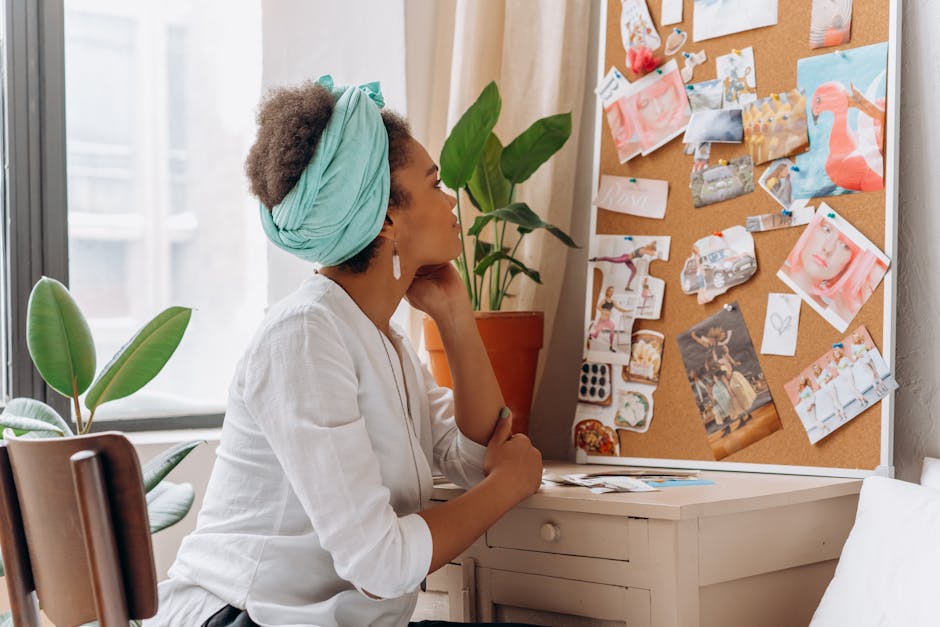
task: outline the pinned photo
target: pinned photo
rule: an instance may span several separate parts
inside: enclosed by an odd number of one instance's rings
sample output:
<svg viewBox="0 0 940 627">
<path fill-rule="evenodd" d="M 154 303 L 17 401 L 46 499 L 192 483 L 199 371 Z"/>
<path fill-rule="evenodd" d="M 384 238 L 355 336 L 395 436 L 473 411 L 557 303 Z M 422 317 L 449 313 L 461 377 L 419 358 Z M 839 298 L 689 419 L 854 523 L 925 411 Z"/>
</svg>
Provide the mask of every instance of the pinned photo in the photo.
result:
<svg viewBox="0 0 940 627">
<path fill-rule="evenodd" d="M 698 145 L 704 143 L 740 143 L 744 136 L 744 130 L 742 124 L 742 109 L 727 109 L 725 110 L 711 110 L 696 112 L 692 114 L 688 127 L 683 138 L 683 142 Z"/>
<path fill-rule="evenodd" d="M 815 208 L 811 206 L 808 205 L 778 212 L 747 217 L 745 227 L 748 232 L 760 232 L 806 225 L 811 221 L 815 212 Z"/>
<path fill-rule="evenodd" d="M 744 139 L 755 165 L 809 150 L 809 141 L 807 131 L 806 100 L 804 92 L 798 88 L 789 92 L 774 94 L 770 97 L 757 100 L 744 106 L 743 117 Z"/>
<path fill-rule="evenodd" d="M 898 385 L 885 361 L 875 345 L 866 327 L 861 325 L 783 386 L 797 413 L 811 443 L 815 444 L 849 422 L 865 410 L 877 404 L 892 390 L 897 389 Z"/>
<path fill-rule="evenodd" d="M 621 31 L 622 41 L 625 51 L 639 46 L 643 46 L 653 51 L 661 47 L 661 39 L 652 21 L 646 0 L 621 0 Z"/>
<path fill-rule="evenodd" d="M 694 73 L 694 68 L 705 63 L 707 60 L 707 55 L 704 49 L 696 53 L 683 52 L 684 63 L 680 74 L 684 83 L 688 83 L 693 79 Z"/>
<path fill-rule="evenodd" d="M 810 25 L 809 46 L 814 49 L 824 47 L 839 46 L 849 43 L 851 34 L 853 0 L 813 0 L 812 4 Z"/>
<path fill-rule="evenodd" d="M 668 181 L 651 179 L 631 178 L 609 175 L 601 175 L 599 187 L 595 203 L 598 207 L 615 212 L 643 217 L 660 219 L 664 218 L 667 205 L 668 189 Z"/>
<path fill-rule="evenodd" d="M 716 62 L 718 79 L 722 80 L 723 90 L 723 104 L 725 108 L 743 105 L 757 100 L 755 60 L 752 46 L 739 50 L 734 50 L 728 54 L 717 57 Z"/>
<path fill-rule="evenodd" d="M 688 36 L 686 32 L 678 28 L 674 28 L 667 37 L 665 45 L 664 54 L 668 56 L 671 56 L 677 53 L 685 43 Z M 680 14 L 681 12 L 681 3 L 680 5 Z"/>
<path fill-rule="evenodd" d="M 616 429 L 624 429 L 635 432 L 644 433 L 649 430 L 654 410 L 653 394 L 655 386 L 632 383 L 624 383 L 615 391 L 615 411 L 613 421 Z"/>
<path fill-rule="evenodd" d="M 624 381 L 654 385 L 658 386 L 664 346 L 664 335 L 658 332 L 644 329 L 634 332 L 632 339 L 631 357 L 627 368 L 622 369 Z"/>
<path fill-rule="evenodd" d="M 721 109 L 723 102 L 723 82 L 721 78 L 692 84 L 686 86 L 687 94 L 691 109 L 693 113 L 701 111 Z"/>
<path fill-rule="evenodd" d="M 886 97 L 887 42 L 800 59 L 797 64 L 797 81 L 808 97 L 807 111 L 810 151 L 797 156 L 796 161 L 799 171 L 794 178 L 794 198 L 810 198 L 884 189 L 884 164 L 883 149 Z"/>
<path fill-rule="evenodd" d="M 697 303 L 702 304 L 708 303 L 731 288 L 749 280 L 757 270 L 757 265 L 753 237 L 741 226 L 735 226 L 697 240 L 693 246 L 691 255 L 685 262 L 680 278 L 682 292 L 689 294 L 697 294 Z"/>
<path fill-rule="evenodd" d="M 632 121 L 644 155 L 648 154 L 666 143 L 683 132 L 688 124 L 691 113 L 685 88 L 680 76 L 675 60 L 671 60 L 656 71 L 650 73 L 631 84 L 628 95 L 619 100 L 627 118 Z"/>
<path fill-rule="evenodd" d="M 693 38 L 696 42 L 744 31 L 777 24 L 778 16 L 777 0 L 694 0 L 693 29 Z"/>
<path fill-rule="evenodd" d="M 716 460 L 720 460 L 783 428 L 742 315 L 735 303 L 723 308 L 717 313 L 679 335 L 677 340 L 688 379 L 709 445 Z"/>
<path fill-rule="evenodd" d="M 578 398 L 578 402 L 607 406 L 611 404 L 613 384 L 613 365 L 608 363 L 600 363 L 583 360 L 581 365 Z"/>
<path fill-rule="evenodd" d="M 768 193 L 785 209 L 789 208 L 794 204 L 791 174 L 795 165 L 790 159 L 779 159 L 766 168 L 759 180 L 760 186 Z"/>
<path fill-rule="evenodd" d="M 703 169 L 699 171 L 693 171 L 690 178 L 690 187 L 694 206 L 698 208 L 719 202 L 729 200 L 754 191 L 753 165 L 750 156 L 744 156 L 736 159 Z"/>
<path fill-rule="evenodd" d="M 621 105 L 621 100 L 629 94 L 630 84 L 617 69 L 612 67 L 609 71 L 596 90 L 605 112 L 605 116 L 618 157 L 620 164 L 625 163 L 634 157 L 641 154 L 642 150 L 634 123 Z"/>
<path fill-rule="evenodd" d="M 884 277 L 890 263 L 889 258 L 854 227 L 823 202 L 787 257 L 777 276 L 840 332 L 844 332 L 861 308 L 869 299 Z"/>
<path fill-rule="evenodd" d="M 592 411 L 592 407 L 579 404 L 576 411 L 578 415 L 573 426 L 573 443 L 575 448 L 583 450 L 588 455 L 618 456 L 618 440 L 615 430 L 598 417 L 584 417 L 600 412 Z"/>
</svg>

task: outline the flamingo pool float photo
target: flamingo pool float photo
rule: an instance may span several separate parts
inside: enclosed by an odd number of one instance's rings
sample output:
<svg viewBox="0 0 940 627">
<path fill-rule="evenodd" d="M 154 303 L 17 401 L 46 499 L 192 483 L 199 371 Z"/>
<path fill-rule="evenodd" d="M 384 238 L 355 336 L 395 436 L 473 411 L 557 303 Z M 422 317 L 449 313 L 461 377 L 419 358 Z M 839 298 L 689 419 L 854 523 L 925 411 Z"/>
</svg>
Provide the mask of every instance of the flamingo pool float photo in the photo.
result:
<svg viewBox="0 0 940 627">
<path fill-rule="evenodd" d="M 848 90 L 842 83 L 833 81 L 824 83 L 815 90 L 811 102 L 811 109 L 814 125 L 823 113 L 830 112 L 834 117 L 829 139 L 829 155 L 825 164 L 826 173 L 833 183 L 851 191 L 870 191 L 884 189 L 882 152 L 885 106 L 885 98 L 875 98 L 874 93 L 883 77 L 883 72 L 872 83 L 867 91 L 870 95 L 863 94 L 852 84 Z M 851 127 L 849 121 L 849 111 L 852 107 L 858 110 L 856 128 Z"/>
</svg>

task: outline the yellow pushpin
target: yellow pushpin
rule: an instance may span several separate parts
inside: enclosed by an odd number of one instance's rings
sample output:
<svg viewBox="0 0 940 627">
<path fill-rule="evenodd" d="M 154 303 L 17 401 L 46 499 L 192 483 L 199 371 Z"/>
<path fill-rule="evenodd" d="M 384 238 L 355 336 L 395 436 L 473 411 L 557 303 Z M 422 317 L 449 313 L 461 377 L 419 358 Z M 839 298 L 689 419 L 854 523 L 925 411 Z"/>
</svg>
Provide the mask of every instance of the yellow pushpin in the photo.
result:
<svg viewBox="0 0 940 627">
<path fill-rule="evenodd" d="M 740 50 L 736 49 L 732 49 L 732 53 L 736 55 L 740 56 L 741 53 Z"/>
<path fill-rule="evenodd" d="M 772 94 L 772 99 L 776 101 L 779 101 L 780 99 L 779 94 L 775 93 Z"/>
<path fill-rule="evenodd" d="M 728 161 L 724 159 L 719 159 L 718 163 L 720 166 L 724 166 L 728 165 Z"/>
</svg>

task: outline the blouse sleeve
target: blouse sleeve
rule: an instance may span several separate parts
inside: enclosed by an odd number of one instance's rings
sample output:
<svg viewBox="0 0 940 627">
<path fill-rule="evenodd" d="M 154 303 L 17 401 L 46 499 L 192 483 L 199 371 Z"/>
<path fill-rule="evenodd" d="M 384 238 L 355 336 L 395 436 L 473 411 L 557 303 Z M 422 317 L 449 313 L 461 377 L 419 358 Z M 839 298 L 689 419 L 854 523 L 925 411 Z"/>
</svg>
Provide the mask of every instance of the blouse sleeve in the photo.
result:
<svg viewBox="0 0 940 627">
<path fill-rule="evenodd" d="M 477 443 L 464 435 L 457 426 L 455 416 L 454 394 L 452 389 L 438 385 L 427 368 L 420 361 L 417 365 L 428 391 L 430 414 L 434 467 L 451 481 L 461 487 L 469 489 L 484 479 L 484 462 L 486 447 Z"/>
<path fill-rule="evenodd" d="M 249 356 L 246 366 L 244 397 L 246 407 L 258 423 L 317 534 L 321 546 L 332 555 L 337 575 L 351 582 L 359 591 L 389 599 L 413 591 L 427 574 L 431 563 L 432 539 L 427 523 L 417 513 L 399 517 L 390 505 L 390 491 L 381 481 L 379 464 L 358 406 L 358 386 L 354 363 L 336 325 L 326 312 L 311 310 L 293 313 L 273 324 Z"/>
</svg>

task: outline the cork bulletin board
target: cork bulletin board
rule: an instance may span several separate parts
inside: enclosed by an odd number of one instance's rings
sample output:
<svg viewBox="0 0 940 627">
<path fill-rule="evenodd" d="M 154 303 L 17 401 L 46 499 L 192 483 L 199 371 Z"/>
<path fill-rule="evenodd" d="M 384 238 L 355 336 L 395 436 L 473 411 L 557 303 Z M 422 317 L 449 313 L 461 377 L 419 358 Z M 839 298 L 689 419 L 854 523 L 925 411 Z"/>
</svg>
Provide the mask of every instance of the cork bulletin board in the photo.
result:
<svg viewBox="0 0 940 627">
<path fill-rule="evenodd" d="M 705 50 L 709 60 L 695 69 L 693 83 L 717 78 L 715 59 L 736 49 L 753 48 L 758 98 L 797 88 L 797 60 L 887 41 L 888 45 L 884 147 L 884 190 L 812 199 L 811 206 L 827 203 L 893 260 L 885 278 L 843 334 L 804 302 L 801 307 L 795 356 L 757 355 L 783 428 L 718 460 L 708 442 L 677 342 L 678 335 L 736 302 L 756 349 L 760 348 L 769 293 L 792 292 L 776 275 L 804 229 L 799 227 L 753 233 L 758 269 L 751 279 L 706 304 L 698 304 L 695 296 L 682 293 L 679 278 L 694 241 L 717 231 L 745 223 L 747 217 L 780 211 L 780 206 L 756 182 L 768 164 L 754 166 L 755 192 L 695 209 L 689 185 L 693 157 L 684 153 L 681 135 L 649 154 L 620 163 L 603 109 L 599 105 L 595 141 L 595 193 L 602 174 L 668 181 L 668 206 L 663 219 L 638 217 L 591 206 L 591 234 L 671 236 L 669 259 L 650 266 L 650 275 L 665 279 L 660 319 L 637 320 L 632 330 L 659 331 L 664 337 L 659 384 L 653 395 L 654 414 L 646 433 L 617 430 L 617 456 L 587 454 L 578 449 L 578 462 L 860 477 L 872 474 L 892 475 L 893 392 L 817 443 L 812 445 L 783 385 L 862 323 L 894 372 L 895 268 L 896 246 L 900 7 L 897 0 L 854 0 L 850 43 L 838 48 L 809 48 L 811 0 L 780 0 L 777 25 L 693 42 L 693 0 L 685 0 L 681 24 L 660 25 L 662 0 L 646 0 L 652 20 L 663 41 L 676 26 L 689 33 L 683 51 Z M 601 21 L 597 84 L 613 66 L 628 76 L 620 28 L 621 0 L 604 0 Z M 709 163 L 749 154 L 744 144 L 713 144 Z M 587 287 L 589 303 L 598 303 L 601 288 L 589 263 Z M 661 47 L 656 53 L 668 61 Z"/>
</svg>

